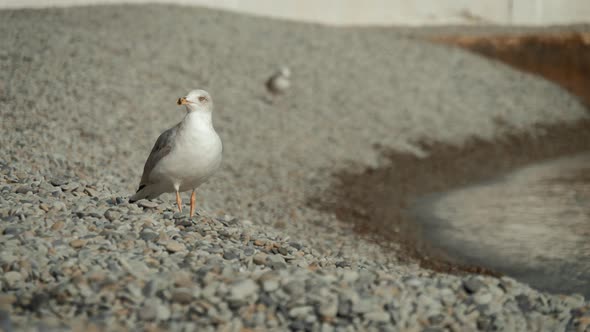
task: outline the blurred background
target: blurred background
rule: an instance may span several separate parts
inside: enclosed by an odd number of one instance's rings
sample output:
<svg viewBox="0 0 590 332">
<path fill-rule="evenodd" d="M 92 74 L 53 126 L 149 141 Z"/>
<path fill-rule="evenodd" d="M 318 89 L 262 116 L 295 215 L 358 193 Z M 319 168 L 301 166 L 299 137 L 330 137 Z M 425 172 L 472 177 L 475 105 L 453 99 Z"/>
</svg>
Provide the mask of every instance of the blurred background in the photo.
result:
<svg viewBox="0 0 590 332">
<path fill-rule="evenodd" d="M 419 0 L 370 0 L 366 1 L 350 0 L 283 0 L 279 2 L 272 0 L 243 1 L 237 0 L 162 0 L 158 1 L 132 0 L 121 1 L 117 0 L 1 0 L 0 7 L 7 8 L 41 7 L 98 4 L 129 3 L 162 3 L 196 5 L 293 20 L 342 25 L 419 25 L 442 24 L 500 24 L 523 25 L 548 25 L 590 22 L 590 2 L 582 0 L 486 0 L 481 1 L 459 0 L 443 0 L 439 1 Z"/>
</svg>

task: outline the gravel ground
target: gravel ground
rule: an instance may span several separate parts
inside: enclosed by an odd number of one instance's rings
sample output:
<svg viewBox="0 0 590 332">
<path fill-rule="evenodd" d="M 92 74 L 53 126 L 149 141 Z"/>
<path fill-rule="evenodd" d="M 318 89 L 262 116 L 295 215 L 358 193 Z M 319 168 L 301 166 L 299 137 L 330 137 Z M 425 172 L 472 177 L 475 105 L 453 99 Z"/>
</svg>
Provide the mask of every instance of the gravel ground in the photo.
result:
<svg viewBox="0 0 590 332">
<path fill-rule="evenodd" d="M 555 85 L 459 50 L 405 38 L 398 29 L 336 28 L 284 22 L 202 9 L 155 5 L 90 7 L 73 9 L 0 11 L 0 218 L 0 267 L 0 326 L 6 330 L 33 330 L 37 327 L 80 330 L 234 330 L 247 329 L 332 331 L 365 330 L 507 330 L 582 330 L 590 323 L 590 308 L 582 296 L 545 295 L 509 278 L 435 274 L 414 264 L 401 263 L 394 244 L 388 250 L 356 234 L 333 215 L 313 209 L 305 201 L 327 190 L 337 169 L 362 169 L 384 163 L 374 144 L 422 156 L 428 154 L 415 143 L 424 138 L 458 145 L 473 136 L 493 140 L 508 129 L 531 130 L 540 124 L 572 123 L 588 116 L 579 102 Z M 126 199 L 136 188 L 146 156 L 158 134 L 181 119 L 183 113 L 173 105 L 177 97 L 196 87 L 210 91 L 216 104 L 215 124 L 224 142 L 224 163 L 218 175 L 198 192 L 199 216 L 192 221 L 174 212 L 173 196 L 129 205 Z M 269 104 L 264 89 L 264 80 L 282 63 L 293 71 L 293 86 L 287 95 Z"/>
</svg>

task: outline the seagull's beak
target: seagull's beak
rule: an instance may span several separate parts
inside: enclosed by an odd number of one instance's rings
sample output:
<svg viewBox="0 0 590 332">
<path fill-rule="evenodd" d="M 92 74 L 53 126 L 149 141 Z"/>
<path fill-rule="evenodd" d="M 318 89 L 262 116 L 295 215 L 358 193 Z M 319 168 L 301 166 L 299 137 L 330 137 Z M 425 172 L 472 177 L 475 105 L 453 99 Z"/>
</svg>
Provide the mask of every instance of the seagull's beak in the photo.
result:
<svg viewBox="0 0 590 332">
<path fill-rule="evenodd" d="M 183 98 L 179 98 L 177 101 L 178 106 L 179 105 L 183 105 L 188 104 L 188 100 L 187 102 L 186 97 L 181 97 Z"/>
</svg>

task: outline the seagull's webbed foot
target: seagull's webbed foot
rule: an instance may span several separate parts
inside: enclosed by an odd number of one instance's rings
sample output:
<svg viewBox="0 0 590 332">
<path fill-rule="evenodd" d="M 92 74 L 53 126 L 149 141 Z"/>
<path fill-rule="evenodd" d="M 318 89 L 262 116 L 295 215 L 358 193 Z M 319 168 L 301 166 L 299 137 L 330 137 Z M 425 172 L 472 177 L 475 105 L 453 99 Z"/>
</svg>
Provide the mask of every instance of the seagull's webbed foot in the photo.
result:
<svg viewBox="0 0 590 332">
<path fill-rule="evenodd" d="M 179 212 L 182 212 L 182 202 L 181 197 L 178 191 L 176 191 L 176 202 L 178 206 Z"/>
</svg>

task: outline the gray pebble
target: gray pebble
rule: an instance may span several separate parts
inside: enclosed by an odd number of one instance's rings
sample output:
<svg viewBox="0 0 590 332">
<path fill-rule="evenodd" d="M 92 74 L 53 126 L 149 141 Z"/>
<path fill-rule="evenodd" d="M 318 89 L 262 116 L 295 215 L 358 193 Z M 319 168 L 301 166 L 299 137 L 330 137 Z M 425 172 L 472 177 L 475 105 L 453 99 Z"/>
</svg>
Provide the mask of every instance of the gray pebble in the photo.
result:
<svg viewBox="0 0 590 332">
<path fill-rule="evenodd" d="M 267 254 L 260 252 L 256 254 L 255 254 L 253 258 L 253 262 L 258 265 L 262 265 L 266 264 L 266 263 L 268 256 Z"/>
<path fill-rule="evenodd" d="M 119 219 L 121 215 L 119 212 L 114 209 L 109 209 L 105 211 L 104 216 L 106 219 L 112 222 Z"/>
<path fill-rule="evenodd" d="M 239 254 L 236 251 L 232 250 L 226 250 L 223 255 L 223 258 L 227 260 L 231 260 L 239 258 Z"/>
<path fill-rule="evenodd" d="M 68 184 L 69 181 L 67 179 L 63 178 L 54 178 L 50 180 L 50 182 L 53 186 L 60 187 L 65 185 Z"/>
<path fill-rule="evenodd" d="M 481 288 L 485 286 L 482 281 L 474 277 L 469 278 L 463 281 L 463 287 L 465 291 L 469 294 L 472 294 L 478 292 Z"/>
<path fill-rule="evenodd" d="M 155 233 L 156 232 L 148 231 L 145 230 L 140 233 L 140 237 L 142 240 L 149 241 L 153 241 L 158 238 L 159 234 Z"/>
<path fill-rule="evenodd" d="M 75 182 L 71 182 L 67 184 L 61 186 L 61 189 L 65 192 L 73 191 L 73 190 L 77 189 L 80 185 L 79 183 Z"/>
<path fill-rule="evenodd" d="M 146 200 L 140 200 L 137 204 L 142 207 L 147 208 L 154 208 L 158 207 L 158 203 L 152 201 Z"/>
<path fill-rule="evenodd" d="M 140 320 L 147 321 L 152 321 L 157 319 L 158 317 L 158 306 L 156 301 L 149 301 L 149 300 L 139 309 L 138 313 L 138 317 Z"/>
<path fill-rule="evenodd" d="M 193 299 L 193 293 L 191 289 L 185 288 L 177 288 L 172 291 L 171 298 L 172 301 L 183 304 L 187 304 L 191 302 Z"/>
<path fill-rule="evenodd" d="M 6 284 L 9 289 L 13 289 L 18 288 L 18 287 L 21 283 L 23 281 L 23 277 L 21 273 L 16 271 L 11 271 L 4 273 L 3 280 L 3 282 Z"/>
<path fill-rule="evenodd" d="M 365 314 L 364 313 L 364 318 L 369 321 L 377 322 L 384 323 L 382 322 L 387 322 L 391 319 L 388 313 L 383 311 L 372 311 L 374 312 L 369 312 Z"/>
<path fill-rule="evenodd" d="M 267 292 L 272 292 L 278 289 L 279 289 L 280 283 L 279 285 L 279 280 L 275 279 L 267 279 L 262 282 L 263 290 Z"/>
<path fill-rule="evenodd" d="M 231 299 L 236 300 L 244 300 L 249 297 L 255 294 L 258 290 L 258 286 L 253 280 L 247 279 L 235 283 L 230 286 L 229 291 Z"/>
<path fill-rule="evenodd" d="M 287 267 L 287 265 L 283 257 L 277 254 L 273 255 L 269 255 L 268 259 L 269 261 L 269 265 L 274 269 L 283 269 Z"/>
<path fill-rule="evenodd" d="M 255 251 L 255 249 L 250 247 L 246 247 L 248 248 L 244 248 L 243 253 L 246 257 L 250 257 L 250 256 L 254 255 Z"/>
<path fill-rule="evenodd" d="M 17 226 L 9 226 L 5 228 L 4 229 L 2 233 L 5 235 L 18 235 L 25 231 L 26 230 L 22 228 Z"/>
<path fill-rule="evenodd" d="M 21 186 L 16 189 L 16 193 L 22 194 L 26 194 L 35 190 L 29 186 Z"/>
</svg>

